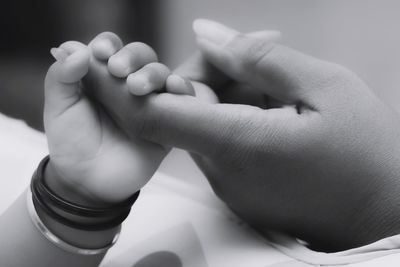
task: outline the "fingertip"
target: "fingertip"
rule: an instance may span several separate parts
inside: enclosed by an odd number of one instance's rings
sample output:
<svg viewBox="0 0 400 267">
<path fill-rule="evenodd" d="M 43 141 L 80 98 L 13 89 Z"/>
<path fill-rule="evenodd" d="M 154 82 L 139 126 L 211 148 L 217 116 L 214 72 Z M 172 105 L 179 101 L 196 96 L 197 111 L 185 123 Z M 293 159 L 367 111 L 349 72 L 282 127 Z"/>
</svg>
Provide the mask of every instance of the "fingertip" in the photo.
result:
<svg viewBox="0 0 400 267">
<path fill-rule="evenodd" d="M 141 96 L 149 94 L 151 90 L 149 86 L 149 81 L 147 76 L 143 74 L 138 74 L 132 73 L 134 74 L 130 74 L 127 78 L 127 81 L 128 89 L 130 93 L 136 96 Z"/>
<path fill-rule="evenodd" d="M 69 53 L 72 53 L 78 50 L 84 49 L 88 47 L 84 44 L 80 42 L 76 41 L 67 41 L 63 43 L 58 47 L 63 49 Z"/>
<path fill-rule="evenodd" d="M 100 60 L 106 60 L 113 55 L 116 51 L 113 44 L 110 40 L 106 39 L 101 39 L 103 40 L 99 40 L 93 43 L 91 47 L 92 49 L 93 56 Z"/>
<path fill-rule="evenodd" d="M 50 49 L 50 53 L 56 60 L 61 62 L 65 61 L 68 56 L 75 52 L 79 50 L 85 49 L 88 47 L 87 46 L 80 42 L 76 41 L 67 41 L 63 43 L 58 47 L 55 47 Z"/>
<path fill-rule="evenodd" d="M 193 30 L 198 38 L 206 39 L 210 42 L 214 43 L 216 45 L 224 45 L 226 44 L 237 35 L 241 33 L 236 30 L 214 21 L 206 19 L 196 19 L 193 23 Z"/>
<path fill-rule="evenodd" d="M 103 32 L 95 37 L 90 43 L 89 45 L 92 51 L 94 57 L 95 57 L 100 60 L 107 60 L 124 46 L 121 39 L 115 34 L 111 32 Z"/>
<path fill-rule="evenodd" d="M 63 111 L 71 107 L 71 103 L 76 103 L 80 98 L 80 86 L 79 82 L 88 71 L 89 67 L 90 53 L 86 47 L 83 49 L 77 50 L 62 60 L 58 60 L 50 66 L 45 79 L 45 104 L 47 117 L 51 114 L 54 115 L 62 114 Z M 57 55 L 61 51 L 53 48 L 52 53 Z"/>
<path fill-rule="evenodd" d="M 110 56 L 107 64 L 108 70 L 112 75 L 119 78 L 123 78 L 128 76 L 129 74 L 129 59 L 126 57 L 117 56 L 111 55 L 113 56 Z"/>
<path fill-rule="evenodd" d="M 58 47 L 59 48 L 55 47 L 50 49 L 50 53 L 56 60 L 57 61 L 61 62 L 65 60 L 68 56 L 68 52 L 63 49 Z"/>
<path fill-rule="evenodd" d="M 131 93 L 135 95 L 143 95 L 162 90 L 165 88 L 166 81 L 169 75 L 170 75 L 170 71 L 168 67 L 163 64 L 157 62 L 153 62 L 146 65 L 142 68 L 136 72 L 132 73 L 128 76 L 127 81 L 128 87 Z"/>
<path fill-rule="evenodd" d="M 195 91 L 193 87 L 193 86 L 189 80 L 182 77 L 176 74 L 173 74 L 169 75 L 166 81 L 166 88 L 167 92 L 174 94 L 181 94 L 195 96 Z"/>
<path fill-rule="evenodd" d="M 49 68 L 53 71 L 49 71 L 49 75 L 57 81 L 64 83 L 74 83 L 78 81 L 87 73 L 89 66 L 90 53 L 88 47 L 80 42 L 74 41 L 69 41 L 62 43 L 59 47 L 51 48 L 50 52 L 52 56 L 56 59 L 56 62 Z"/>
</svg>

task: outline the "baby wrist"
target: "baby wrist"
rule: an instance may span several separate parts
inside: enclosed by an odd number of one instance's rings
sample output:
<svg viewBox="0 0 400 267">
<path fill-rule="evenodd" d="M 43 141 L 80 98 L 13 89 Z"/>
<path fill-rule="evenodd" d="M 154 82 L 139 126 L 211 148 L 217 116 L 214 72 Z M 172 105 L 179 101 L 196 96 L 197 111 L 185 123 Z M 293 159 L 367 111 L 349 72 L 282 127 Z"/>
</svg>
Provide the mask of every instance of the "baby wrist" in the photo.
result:
<svg viewBox="0 0 400 267">
<path fill-rule="evenodd" d="M 46 157 L 40 164 L 32 179 L 31 186 L 31 192 L 30 203 L 28 198 L 28 208 L 31 201 L 33 209 L 38 214 L 37 218 L 30 212 L 35 225 L 41 225 L 37 229 L 46 228 L 50 229 L 42 233 L 47 237 L 49 232 L 53 232 L 62 240 L 67 241 L 68 244 L 77 244 L 86 247 L 105 247 L 99 244 L 113 244 L 115 237 L 118 233 L 122 222 L 128 215 L 132 205 L 138 197 L 139 191 L 126 201 L 118 204 L 108 205 L 100 205 L 99 203 L 95 206 L 91 203 L 83 202 L 75 202 L 74 195 L 70 195 L 70 191 L 66 189 L 61 184 L 53 183 L 50 187 L 43 177 L 48 174 L 47 181 L 53 181 L 53 177 L 48 176 L 53 174 L 49 161 L 49 157 Z M 53 238 L 47 238 L 52 242 Z"/>
<path fill-rule="evenodd" d="M 31 207 L 29 207 L 29 202 L 32 198 L 31 194 L 28 194 L 28 208 L 32 221 L 39 230 L 51 243 L 65 251 L 76 254 L 88 255 L 92 255 L 104 253 L 110 248 L 111 248 L 118 239 L 121 227 L 119 226 L 104 230 L 92 231 L 86 231 L 67 226 L 55 220 L 40 208 L 36 206 L 32 203 Z"/>
<path fill-rule="evenodd" d="M 54 191 L 56 194 L 64 199 L 68 200 L 80 205 L 96 207 L 101 207 L 110 203 L 105 203 L 104 201 L 95 198 L 86 190 L 82 186 L 76 185 L 69 183 L 67 178 L 63 177 L 57 170 L 53 164 L 54 163 L 50 160 L 45 166 L 44 175 L 44 181 L 52 191 Z"/>
</svg>

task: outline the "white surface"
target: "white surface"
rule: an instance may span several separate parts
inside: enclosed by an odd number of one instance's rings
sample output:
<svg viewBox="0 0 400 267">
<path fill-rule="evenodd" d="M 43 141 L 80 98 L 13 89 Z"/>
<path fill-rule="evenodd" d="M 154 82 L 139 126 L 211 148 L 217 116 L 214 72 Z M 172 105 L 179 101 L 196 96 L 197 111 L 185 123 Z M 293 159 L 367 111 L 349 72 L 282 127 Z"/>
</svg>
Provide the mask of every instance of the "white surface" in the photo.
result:
<svg viewBox="0 0 400 267">
<path fill-rule="evenodd" d="M 32 175 L 38 164 L 45 155 L 47 155 L 47 145 L 46 140 L 43 134 L 32 129 L 26 126 L 24 122 L 13 120 L 5 116 L 0 113 L 0 188 L 1 192 L 0 197 L 0 213 L 28 186 Z"/>
</svg>

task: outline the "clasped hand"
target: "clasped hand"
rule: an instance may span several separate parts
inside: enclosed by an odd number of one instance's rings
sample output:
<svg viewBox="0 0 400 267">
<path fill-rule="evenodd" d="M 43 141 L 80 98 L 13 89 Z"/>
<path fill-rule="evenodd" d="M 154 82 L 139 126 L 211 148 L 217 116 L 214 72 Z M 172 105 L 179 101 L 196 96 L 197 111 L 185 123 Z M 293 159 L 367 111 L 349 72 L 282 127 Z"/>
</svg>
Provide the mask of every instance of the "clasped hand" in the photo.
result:
<svg viewBox="0 0 400 267">
<path fill-rule="evenodd" d="M 280 36 L 277 32 L 267 31 L 244 34 L 212 21 L 198 20 L 194 25 L 199 52 L 185 62 L 172 74 L 168 68 L 158 62 L 153 50 L 144 44 L 134 43 L 124 46 L 116 35 L 109 33 L 100 34 L 88 46 L 75 42 L 67 42 L 53 52 L 58 60 L 50 69 L 46 81 L 46 100 L 45 123 L 50 149 L 52 169 L 62 178 L 56 181 L 87 201 L 113 202 L 122 200 L 141 188 L 150 178 L 171 147 L 178 147 L 189 151 L 219 197 L 235 212 L 260 232 L 270 229 L 280 230 L 300 238 L 321 249 L 336 250 L 363 245 L 399 233 L 400 147 L 397 142 L 400 135 L 399 116 L 379 100 L 369 88 L 355 74 L 341 66 L 317 59 L 276 43 Z"/>
</svg>

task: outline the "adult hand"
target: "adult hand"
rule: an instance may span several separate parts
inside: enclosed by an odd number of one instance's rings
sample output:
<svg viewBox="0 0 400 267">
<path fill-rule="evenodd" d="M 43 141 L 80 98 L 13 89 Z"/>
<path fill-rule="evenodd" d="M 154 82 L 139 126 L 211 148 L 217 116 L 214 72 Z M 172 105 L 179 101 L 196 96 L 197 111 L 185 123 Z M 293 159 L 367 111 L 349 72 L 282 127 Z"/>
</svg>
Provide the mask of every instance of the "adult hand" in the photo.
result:
<svg viewBox="0 0 400 267">
<path fill-rule="evenodd" d="M 278 229 L 303 239 L 320 248 L 332 250 L 343 249 L 366 244 L 390 235 L 398 234 L 400 230 L 400 179 L 400 147 L 397 141 L 400 134 L 400 122 L 398 116 L 378 99 L 356 75 L 343 67 L 314 58 L 280 45 L 273 44 L 277 34 L 265 32 L 261 38 L 241 33 L 216 23 L 201 20 L 194 23 L 199 48 L 202 54 L 190 59 L 177 72 L 195 81 L 196 94 L 210 96 L 210 87 L 220 96 L 221 103 L 213 103 L 189 96 L 180 96 L 168 94 L 151 95 L 140 99 L 126 92 L 101 89 L 94 92 L 94 97 L 103 104 L 117 122 L 129 132 L 165 146 L 180 147 L 193 153 L 196 161 L 207 177 L 216 193 L 235 212 L 259 230 Z M 247 95 L 246 99 L 238 101 L 238 96 Z M 138 109 L 137 101 L 143 101 Z M 90 80 L 102 79 L 94 76 Z"/>
</svg>

